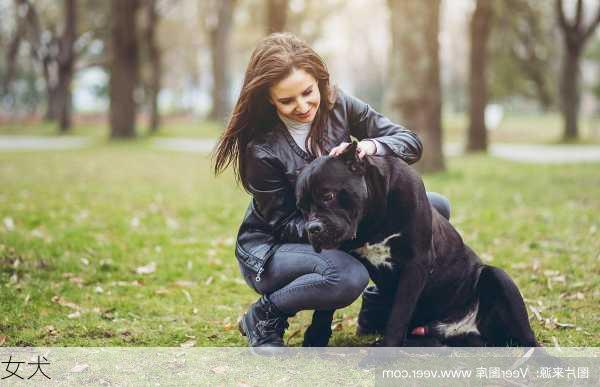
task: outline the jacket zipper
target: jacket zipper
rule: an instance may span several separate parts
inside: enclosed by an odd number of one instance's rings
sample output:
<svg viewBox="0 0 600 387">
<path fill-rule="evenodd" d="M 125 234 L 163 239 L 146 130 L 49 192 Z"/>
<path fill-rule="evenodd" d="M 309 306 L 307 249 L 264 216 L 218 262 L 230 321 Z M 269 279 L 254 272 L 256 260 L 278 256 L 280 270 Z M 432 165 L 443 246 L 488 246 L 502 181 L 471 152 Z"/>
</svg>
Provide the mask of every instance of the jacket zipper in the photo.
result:
<svg viewBox="0 0 600 387">
<path fill-rule="evenodd" d="M 256 283 L 261 281 L 261 275 L 264 270 L 264 263 L 259 269 L 255 278 Z"/>
<path fill-rule="evenodd" d="M 270 250 L 265 256 L 265 258 L 258 270 L 255 280 L 256 282 L 260 282 L 262 278 L 261 275 L 264 271 L 265 266 L 274 254 L 277 249 L 279 246 L 279 244 L 274 244 Z"/>
</svg>

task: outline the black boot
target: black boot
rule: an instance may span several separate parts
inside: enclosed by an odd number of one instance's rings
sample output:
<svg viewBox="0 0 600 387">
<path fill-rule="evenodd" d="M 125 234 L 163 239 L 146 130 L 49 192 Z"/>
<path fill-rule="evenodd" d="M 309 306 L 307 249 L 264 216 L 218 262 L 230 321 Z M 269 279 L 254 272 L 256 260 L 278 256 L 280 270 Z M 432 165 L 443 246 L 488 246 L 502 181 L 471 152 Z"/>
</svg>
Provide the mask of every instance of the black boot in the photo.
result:
<svg viewBox="0 0 600 387">
<path fill-rule="evenodd" d="M 357 327 L 357 335 L 384 334 L 387 321 L 389 317 L 392 305 L 392 300 L 388 297 L 380 293 L 379 289 L 374 285 L 373 285 L 366 288 L 362 295 L 362 302 L 361 309 L 358 316 Z"/>
<path fill-rule="evenodd" d="M 253 304 L 240 320 L 238 327 L 242 335 L 246 336 L 250 347 L 253 348 L 253 352 L 262 355 L 270 355 L 278 353 L 278 348 L 285 347 L 283 340 L 284 331 L 288 326 L 287 320 L 288 316 L 279 311 L 266 295 L 263 295 L 257 302 Z"/>
</svg>

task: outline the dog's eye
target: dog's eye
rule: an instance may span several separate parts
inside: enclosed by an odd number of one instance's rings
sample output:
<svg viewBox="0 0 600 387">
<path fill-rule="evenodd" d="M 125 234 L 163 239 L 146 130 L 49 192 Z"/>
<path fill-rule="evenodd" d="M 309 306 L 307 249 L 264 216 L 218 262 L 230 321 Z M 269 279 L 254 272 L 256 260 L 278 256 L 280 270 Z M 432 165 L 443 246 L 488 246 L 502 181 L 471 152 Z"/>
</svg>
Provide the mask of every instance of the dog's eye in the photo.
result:
<svg viewBox="0 0 600 387">
<path fill-rule="evenodd" d="M 334 199 L 335 196 L 333 192 L 328 192 L 323 195 L 323 200 L 324 202 L 328 202 Z"/>
</svg>

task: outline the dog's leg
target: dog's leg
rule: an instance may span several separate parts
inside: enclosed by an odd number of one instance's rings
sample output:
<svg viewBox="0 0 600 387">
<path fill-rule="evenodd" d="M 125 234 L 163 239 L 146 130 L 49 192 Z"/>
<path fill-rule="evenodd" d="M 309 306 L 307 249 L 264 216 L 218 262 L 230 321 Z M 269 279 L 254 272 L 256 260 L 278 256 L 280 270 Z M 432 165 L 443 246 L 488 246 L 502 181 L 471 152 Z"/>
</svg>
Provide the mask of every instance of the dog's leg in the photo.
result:
<svg viewBox="0 0 600 387">
<path fill-rule="evenodd" d="M 530 325 L 525 304 L 517 287 L 507 273 L 500 269 L 492 266 L 486 265 L 482 270 L 477 288 L 479 299 L 479 330 L 486 342 L 491 345 L 500 346 L 513 345 L 529 347 L 539 346 Z"/>
<path fill-rule="evenodd" d="M 386 332 L 382 343 L 385 346 L 403 346 L 406 338 L 409 325 L 418 300 L 425 285 L 428 273 L 426 266 L 421 262 L 408 262 L 401 272 L 398 279 L 398 287 L 395 293 L 395 298 L 386 328 Z"/>
<path fill-rule="evenodd" d="M 335 310 L 315 310 L 312 317 L 312 321 L 304 336 L 303 347 L 326 347 L 332 334 L 331 327 L 332 322 Z"/>
</svg>

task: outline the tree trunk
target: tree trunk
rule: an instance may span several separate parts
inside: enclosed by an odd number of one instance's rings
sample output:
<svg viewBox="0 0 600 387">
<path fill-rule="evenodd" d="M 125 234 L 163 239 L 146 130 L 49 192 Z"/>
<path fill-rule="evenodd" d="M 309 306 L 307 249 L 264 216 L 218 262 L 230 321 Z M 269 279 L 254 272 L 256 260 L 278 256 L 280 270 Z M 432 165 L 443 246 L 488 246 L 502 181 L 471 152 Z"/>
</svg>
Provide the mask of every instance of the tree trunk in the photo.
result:
<svg viewBox="0 0 600 387">
<path fill-rule="evenodd" d="M 20 46 L 26 32 L 26 24 L 25 17 L 21 14 L 20 9 L 25 1 L 21 0 L 15 0 L 15 24 L 16 26 L 15 31 L 8 45 L 5 57 L 5 65 L 6 69 L 2 81 L 1 88 L 2 94 L 8 94 L 12 80 L 13 80 L 16 68 L 16 62 Z"/>
<path fill-rule="evenodd" d="M 560 87 L 561 110 L 564 118 L 564 125 L 563 140 L 571 141 L 577 139 L 579 134 L 577 121 L 580 101 L 579 82 L 580 57 L 583 50 L 588 39 L 594 34 L 595 30 L 600 23 L 600 5 L 596 9 L 596 13 L 590 24 L 586 28 L 584 25 L 584 8 L 582 0 L 577 0 L 575 16 L 572 22 L 567 21 L 564 10 L 564 5 L 562 0 L 556 0 L 555 4 L 557 17 L 560 28 L 563 35 L 564 49 Z"/>
<path fill-rule="evenodd" d="M 391 16 L 392 47 L 389 86 L 387 91 L 386 104 L 389 108 L 391 117 L 419 134 L 423 143 L 423 156 L 416 166 L 421 172 L 432 172 L 444 170 L 445 166 L 442 147 L 441 106 L 441 92 L 439 68 L 439 44 L 438 40 L 440 0 L 411 1 L 401 0 L 388 0 Z"/>
<path fill-rule="evenodd" d="M 287 20 L 288 0 L 268 0 L 267 5 L 267 34 L 284 31 L 286 24 Z"/>
<path fill-rule="evenodd" d="M 209 118 L 220 121 L 225 120 L 230 111 L 229 90 L 230 86 L 229 73 L 230 41 L 234 4 L 236 0 L 221 0 L 216 3 L 213 11 L 215 14 L 214 23 L 209 27 L 210 34 L 213 83 L 212 97 L 213 105 Z"/>
<path fill-rule="evenodd" d="M 74 47 L 77 34 L 77 9 L 75 0 L 64 0 L 64 9 L 65 27 L 60 42 L 60 48 L 58 56 L 58 78 L 57 93 L 58 115 L 60 131 L 65 132 L 71 128 L 72 105 L 72 94 L 71 87 L 74 69 L 75 56 Z"/>
<path fill-rule="evenodd" d="M 564 127 L 563 140 L 567 141 L 571 141 L 578 138 L 578 128 L 577 121 L 580 103 L 579 82 L 579 59 L 580 55 L 578 51 L 570 50 L 566 49 L 563 56 L 560 90 L 561 104 L 561 109 L 563 116 Z"/>
<path fill-rule="evenodd" d="M 111 34 L 112 50 L 110 84 L 110 116 L 111 138 L 122 138 L 135 137 L 136 104 L 134 94 L 138 78 L 138 46 L 136 32 L 136 14 L 138 6 L 138 0 L 111 0 Z"/>
<path fill-rule="evenodd" d="M 483 151 L 487 151 L 488 140 L 487 137 L 487 129 L 485 123 L 485 109 L 488 101 L 487 84 L 487 48 L 491 25 L 491 21 L 493 14 L 493 2 L 486 0 L 478 0 L 470 24 L 470 35 L 471 41 L 469 86 L 470 96 L 470 124 L 468 130 L 467 151 L 472 152 Z"/>
<path fill-rule="evenodd" d="M 149 119 L 149 128 L 151 133 L 155 133 L 158 129 L 160 124 L 160 119 L 158 103 L 158 98 L 161 86 L 161 54 L 156 39 L 156 29 L 158 22 L 158 15 L 156 7 L 156 0 L 147 0 L 146 6 L 147 18 L 146 32 L 145 34 L 151 68 L 151 73 L 149 83 L 149 102 L 150 106 Z"/>
</svg>

